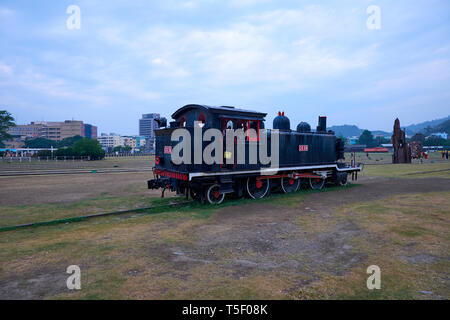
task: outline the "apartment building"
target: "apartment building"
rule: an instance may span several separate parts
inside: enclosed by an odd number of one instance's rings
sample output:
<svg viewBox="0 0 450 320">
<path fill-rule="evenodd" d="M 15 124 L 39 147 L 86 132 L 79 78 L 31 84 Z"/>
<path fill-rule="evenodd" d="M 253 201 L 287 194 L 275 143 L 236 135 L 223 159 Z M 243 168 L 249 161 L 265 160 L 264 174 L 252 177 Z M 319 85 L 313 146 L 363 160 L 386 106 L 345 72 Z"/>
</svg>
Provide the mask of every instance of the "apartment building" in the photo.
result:
<svg viewBox="0 0 450 320">
<path fill-rule="evenodd" d="M 128 146 L 131 147 L 132 152 L 143 151 L 144 146 L 145 148 L 146 141 L 145 137 L 135 136 L 121 136 L 114 133 L 106 134 L 102 133 L 97 139 L 102 147 L 105 151 L 110 152 L 116 147 L 124 147 Z"/>
<path fill-rule="evenodd" d="M 102 147 L 104 149 L 107 151 L 119 146 L 125 146 L 125 141 L 124 137 L 121 136 L 113 133 L 108 134 L 101 134 L 97 139 Z"/>
<path fill-rule="evenodd" d="M 136 148 L 140 150 L 143 150 L 145 148 L 146 142 L 146 138 L 142 136 L 133 136 L 136 140 Z"/>
<path fill-rule="evenodd" d="M 136 140 L 134 137 L 123 137 L 124 142 L 124 146 L 127 146 L 132 148 L 132 150 L 135 150 L 137 145 Z"/>
<path fill-rule="evenodd" d="M 78 135 L 93 139 L 97 139 L 97 127 L 90 124 L 84 124 L 83 121 L 73 120 L 67 120 L 63 122 L 51 122 L 47 121 L 37 122 L 32 122 L 26 125 L 18 125 L 9 129 L 8 133 L 15 137 L 28 138 L 37 138 L 39 137 L 57 141 Z"/>
</svg>

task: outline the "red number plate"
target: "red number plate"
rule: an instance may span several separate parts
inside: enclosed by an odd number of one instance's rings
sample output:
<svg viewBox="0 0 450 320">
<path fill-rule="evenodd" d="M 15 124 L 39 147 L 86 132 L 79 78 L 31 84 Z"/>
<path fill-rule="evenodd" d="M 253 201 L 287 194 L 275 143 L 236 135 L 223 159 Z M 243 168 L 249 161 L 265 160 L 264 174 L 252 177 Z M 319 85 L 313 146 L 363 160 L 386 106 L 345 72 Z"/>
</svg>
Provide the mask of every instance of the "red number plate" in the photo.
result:
<svg viewBox="0 0 450 320">
<path fill-rule="evenodd" d="M 308 145 L 299 145 L 299 150 L 300 152 L 304 151 L 308 151 Z"/>
<path fill-rule="evenodd" d="M 165 146 L 164 149 L 164 154 L 171 154 L 172 151 L 172 147 L 170 146 Z"/>
</svg>

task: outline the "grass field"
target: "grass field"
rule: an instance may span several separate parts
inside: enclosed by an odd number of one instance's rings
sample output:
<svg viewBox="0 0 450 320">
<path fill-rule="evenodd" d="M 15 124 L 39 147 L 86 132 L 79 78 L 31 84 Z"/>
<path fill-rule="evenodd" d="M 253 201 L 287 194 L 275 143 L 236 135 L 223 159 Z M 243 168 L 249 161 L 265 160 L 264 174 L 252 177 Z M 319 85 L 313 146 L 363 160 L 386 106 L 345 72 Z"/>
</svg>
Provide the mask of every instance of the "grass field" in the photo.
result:
<svg viewBox="0 0 450 320">
<path fill-rule="evenodd" d="M 395 178 L 409 178 L 432 177 L 439 177 L 450 178 L 450 161 L 448 162 L 425 163 L 421 164 L 420 163 L 414 164 L 399 164 L 377 165 L 366 165 L 363 171 L 363 175 L 368 176 L 379 176 Z"/>
<path fill-rule="evenodd" d="M 229 199 L 221 206 L 215 207 L 192 204 L 162 211 L 95 218 L 90 220 L 0 233 L 0 298 L 63 299 L 222 299 L 365 299 L 450 299 L 449 267 L 450 255 L 449 222 L 450 192 L 447 163 L 425 163 L 427 164 L 365 166 L 364 173 L 350 188 L 331 188 L 323 192 L 302 191 L 293 195 L 274 194 L 260 201 Z M 139 175 L 125 183 L 124 175 L 116 174 L 113 180 L 106 176 L 90 176 L 90 186 L 95 188 L 95 179 L 106 179 L 116 190 L 98 194 L 94 197 L 81 197 L 58 202 L 35 201 L 31 204 L 0 206 L 0 225 L 50 219 L 164 203 L 172 200 L 146 196 L 145 184 L 133 187 L 133 183 L 140 183 Z M 73 292 L 66 288 L 66 267 L 73 264 L 79 265 L 82 271 L 82 290 Z M 381 268 L 382 289 L 371 291 L 366 288 L 367 267 L 374 264 Z M 20 178 L 16 182 L 23 192 L 33 192 L 35 177 Z M 81 192 L 84 187 L 77 184 L 66 190 L 57 185 L 51 192 Z M 83 177 L 65 176 L 61 182 L 82 181 Z"/>
<path fill-rule="evenodd" d="M 137 157 L 127 157 L 107 158 L 103 160 L 95 161 L 74 161 L 70 160 L 48 161 L 43 160 L 41 161 L 34 160 L 30 162 L 26 161 L 22 162 L 14 161 L 10 163 L 6 161 L 0 161 L 0 170 L 25 170 L 48 169 L 73 169 L 90 168 L 94 169 L 105 168 L 113 168 L 116 166 L 120 168 L 133 168 L 152 167 L 154 164 L 154 156 L 141 156 Z"/>
<path fill-rule="evenodd" d="M 369 153 L 368 157 L 367 154 L 363 152 L 357 152 L 355 159 L 357 163 L 374 164 L 388 164 L 392 163 L 392 152 L 384 153 Z M 429 152 L 428 159 L 422 159 L 422 163 L 443 162 L 450 162 L 442 157 L 441 153 L 437 152 Z M 353 158 L 351 153 L 345 153 L 346 162 L 350 162 Z M 421 161 L 416 159 L 412 159 L 412 163 L 421 163 Z"/>
<path fill-rule="evenodd" d="M 450 199 L 450 192 L 438 192 L 440 193 L 413 194 L 394 196 L 387 199 L 360 203 L 344 206 L 338 210 L 334 220 L 351 218 L 352 222 L 356 224 L 367 233 L 367 237 L 355 237 L 352 241 L 352 249 L 356 252 L 364 252 L 371 264 L 377 265 L 381 268 L 383 276 L 382 290 L 369 291 L 361 285 L 366 279 L 365 269 L 366 265 L 354 269 L 346 277 L 324 275 L 324 280 L 319 281 L 312 286 L 300 292 L 300 297 L 305 298 L 325 297 L 351 299 L 402 299 L 433 298 L 448 299 L 450 293 L 448 286 L 448 273 L 450 269 L 449 253 L 450 236 L 448 232 L 450 227 L 449 213 Z M 318 229 L 310 226 L 309 233 L 322 232 L 324 227 L 320 221 Z"/>
</svg>

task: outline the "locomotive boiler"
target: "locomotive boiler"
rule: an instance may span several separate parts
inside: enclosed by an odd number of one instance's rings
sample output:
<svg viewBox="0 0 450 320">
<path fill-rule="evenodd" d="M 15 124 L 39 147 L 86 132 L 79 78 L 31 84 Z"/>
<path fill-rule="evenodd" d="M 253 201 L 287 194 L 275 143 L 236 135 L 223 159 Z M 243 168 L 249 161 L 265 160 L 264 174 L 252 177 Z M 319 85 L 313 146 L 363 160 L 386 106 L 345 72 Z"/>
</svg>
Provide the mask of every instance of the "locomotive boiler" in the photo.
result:
<svg viewBox="0 0 450 320">
<path fill-rule="evenodd" d="M 189 104 L 179 109 L 172 115 L 173 121 L 168 125 L 162 120 L 159 129 L 155 130 L 155 156 L 154 179 L 148 181 L 148 189 L 162 189 L 162 196 L 167 189 L 181 195 L 213 204 L 219 204 L 223 202 L 226 194 L 233 194 L 239 197 L 246 195 L 254 199 L 264 198 L 276 187 L 285 193 L 295 192 L 303 188 L 321 189 L 328 183 L 347 185 L 349 173 L 354 177 L 363 169 L 360 165 L 348 165 L 344 163 L 344 142 L 326 129 L 326 117 L 319 117 L 318 126 L 313 131 L 308 123 L 302 122 L 297 125 L 296 130 L 292 130 L 287 116 L 280 112 L 273 122 L 273 129 L 265 129 L 265 113 L 240 109 L 229 106 L 216 107 L 203 105 Z M 215 159 L 213 163 L 203 160 L 202 155 L 210 151 L 212 142 L 221 147 L 210 152 Z M 184 148 L 180 153 L 178 148 L 180 143 L 184 143 Z M 181 153 L 184 162 L 177 161 L 175 155 L 179 158 Z M 175 134 L 181 130 L 184 134 L 182 138 Z M 230 139 L 228 134 L 235 134 Z"/>
</svg>

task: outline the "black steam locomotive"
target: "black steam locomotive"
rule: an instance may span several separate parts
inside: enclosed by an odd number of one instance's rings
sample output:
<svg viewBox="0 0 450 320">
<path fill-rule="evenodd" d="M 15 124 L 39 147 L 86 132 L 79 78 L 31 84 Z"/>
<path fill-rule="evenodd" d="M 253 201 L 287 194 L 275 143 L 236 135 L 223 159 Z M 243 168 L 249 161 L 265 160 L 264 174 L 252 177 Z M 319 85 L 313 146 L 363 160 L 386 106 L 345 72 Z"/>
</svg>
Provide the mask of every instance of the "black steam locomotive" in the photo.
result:
<svg viewBox="0 0 450 320">
<path fill-rule="evenodd" d="M 349 173 L 354 177 L 362 170 L 361 166 L 350 166 L 338 161 L 344 158 L 344 142 L 337 138 L 332 131 L 326 131 L 326 117 L 320 117 L 316 130 L 312 131 L 309 124 L 302 122 L 297 126 L 296 131 L 291 130 L 289 119 L 280 111 L 273 122 L 273 130 L 265 129 L 264 123 L 266 114 L 227 106 L 215 107 L 203 105 L 190 104 L 179 109 L 172 116 L 173 120 L 168 127 L 164 118 L 160 122 L 160 129 L 155 130 L 156 141 L 154 179 L 148 181 L 148 189 L 163 189 L 162 196 L 165 190 L 175 191 L 179 194 L 213 204 L 222 204 L 226 194 L 234 194 L 239 197 L 246 195 L 254 199 L 266 197 L 272 189 L 279 188 L 286 193 L 294 192 L 305 186 L 315 189 L 321 189 L 328 182 L 340 185 L 347 185 Z M 190 140 L 187 145 L 191 152 L 186 153 L 191 161 L 180 163 L 172 159 L 172 152 L 183 139 L 172 141 L 174 131 L 181 128 L 187 131 L 193 140 L 197 131 L 203 133 L 211 128 L 224 134 L 219 143 L 223 145 L 223 152 L 218 154 L 223 155 L 223 160 L 210 164 L 194 161 L 199 155 L 199 149 L 194 149 L 195 142 Z M 259 149 L 264 145 L 260 142 L 264 139 L 264 144 L 271 156 L 278 154 L 278 162 L 275 167 L 263 160 Z M 253 132 L 243 136 L 239 139 L 235 138 L 230 146 L 225 140 L 226 133 L 232 131 L 236 132 L 239 128 L 243 132 Z M 277 133 L 278 149 L 272 151 L 273 133 Z M 198 139 L 202 153 L 210 142 Z M 244 156 L 239 156 L 239 150 L 244 150 Z"/>
</svg>

